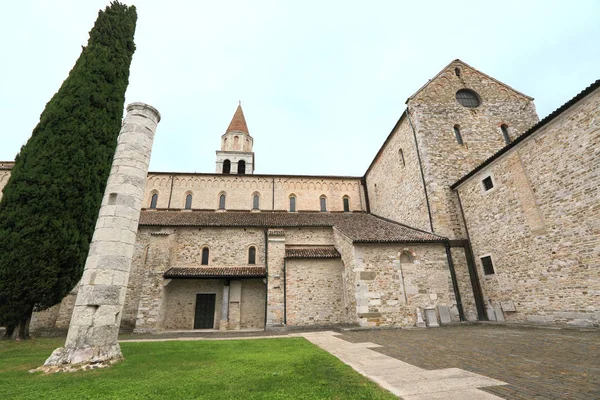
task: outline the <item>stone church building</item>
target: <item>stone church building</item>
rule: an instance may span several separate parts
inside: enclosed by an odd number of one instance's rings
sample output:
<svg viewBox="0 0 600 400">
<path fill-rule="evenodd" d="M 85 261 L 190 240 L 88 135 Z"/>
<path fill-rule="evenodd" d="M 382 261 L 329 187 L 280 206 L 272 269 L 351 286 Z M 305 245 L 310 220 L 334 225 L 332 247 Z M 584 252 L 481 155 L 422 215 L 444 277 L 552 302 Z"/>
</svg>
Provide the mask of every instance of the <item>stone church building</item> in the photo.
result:
<svg viewBox="0 0 600 400">
<path fill-rule="evenodd" d="M 200 329 L 239 330 L 331 325 L 392 326 L 438 325 L 461 321 L 490 320 L 502 322 L 564 323 L 579 326 L 600 326 L 600 79 L 540 122 L 532 98 L 458 60 L 454 60 L 406 101 L 406 107 L 363 176 L 256 175 L 253 142 L 240 104 L 222 138 L 214 173 L 185 173 L 149 172 L 121 326 L 122 331 L 145 332 Z M 30 327 L 39 333 L 67 331 L 77 288 L 57 306 L 35 314 Z M 9 178 L 12 162 L 0 163 L 0 190 Z"/>
</svg>

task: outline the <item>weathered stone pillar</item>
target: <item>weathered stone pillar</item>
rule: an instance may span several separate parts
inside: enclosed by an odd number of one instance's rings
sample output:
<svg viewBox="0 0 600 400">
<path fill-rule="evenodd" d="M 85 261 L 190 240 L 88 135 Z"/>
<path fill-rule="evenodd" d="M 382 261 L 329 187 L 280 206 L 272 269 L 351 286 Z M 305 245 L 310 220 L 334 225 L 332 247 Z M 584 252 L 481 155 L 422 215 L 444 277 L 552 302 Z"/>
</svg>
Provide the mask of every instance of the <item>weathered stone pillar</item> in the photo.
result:
<svg viewBox="0 0 600 400">
<path fill-rule="evenodd" d="M 285 240 L 285 231 L 276 229 L 268 229 L 268 277 L 267 300 L 267 315 L 266 328 L 279 327 L 284 325 L 284 276 Z"/>
<path fill-rule="evenodd" d="M 160 115 L 156 109 L 143 103 L 132 103 L 127 108 L 127 113 L 120 132 L 112 166 L 95 229 L 70 324 L 67 338 L 64 347 L 56 349 L 41 368 L 47 371 L 84 367 L 88 364 L 107 365 L 123 359 L 117 339 L 125 298 L 134 248 L 155 130 L 160 119 Z"/>
<path fill-rule="evenodd" d="M 220 330 L 228 330 L 229 310 L 229 295 L 230 283 L 228 280 L 224 285 L 223 289 L 222 304 L 221 311 Z"/>
</svg>

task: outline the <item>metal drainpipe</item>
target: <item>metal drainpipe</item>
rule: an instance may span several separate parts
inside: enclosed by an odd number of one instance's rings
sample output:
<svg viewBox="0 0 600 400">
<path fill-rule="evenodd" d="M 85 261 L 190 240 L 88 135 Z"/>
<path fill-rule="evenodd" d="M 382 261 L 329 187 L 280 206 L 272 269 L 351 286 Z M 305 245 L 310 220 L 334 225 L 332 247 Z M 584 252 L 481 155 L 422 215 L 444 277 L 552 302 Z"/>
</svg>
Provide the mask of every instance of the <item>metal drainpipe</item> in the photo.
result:
<svg viewBox="0 0 600 400">
<path fill-rule="evenodd" d="M 287 284 L 286 279 L 286 264 L 287 262 L 284 258 L 283 277 L 283 283 L 284 307 L 284 325 L 287 325 L 287 313 L 286 294 L 286 288 Z"/>
<path fill-rule="evenodd" d="M 169 197 L 168 206 L 167 208 L 170 209 L 171 207 L 171 202 L 173 190 L 174 176 L 172 173 L 171 178 L 171 184 Z"/>
<path fill-rule="evenodd" d="M 466 253 L 465 256 L 471 260 L 471 267 L 468 266 L 469 274 L 473 291 L 474 298 L 476 305 L 479 320 L 486 321 L 488 320 L 484 301 L 477 270 L 474 254 L 472 248 L 466 220 L 458 189 L 453 189 L 456 193 L 460 210 L 464 225 L 468 246 L 464 248 Z M 469 260 L 467 258 L 467 264 L 469 264 Z"/>
<path fill-rule="evenodd" d="M 274 177 L 272 179 L 272 211 L 274 211 L 274 206 L 275 200 L 274 198 L 275 194 Z"/>
<path fill-rule="evenodd" d="M 445 240 L 445 246 L 447 258 L 452 280 L 453 288 L 455 294 L 459 316 L 460 321 L 465 321 L 464 311 L 463 308 L 457 279 L 451 254 L 449 242 Z"/>
<path fill-rule="evenodd" d="M 416 148 L 421 176 L 424 190 L 429 219 L 431 231 L 434 234 L 434 230 L 430 205 L 428 195 L 425 178 L 419 148 L 415 129 L 412 123 L 409 113 L 408 106 L 405 111 L 408 120 L 412 130 Z"/>
<path fill-rule="evenodd" d="M 268 282 L 269 278 L 268 269 L 268 228 L 264 228 L 264 232 L 265 250 L 264 249 L 265 258 L 264 260 L 266 273 L 265 284 L 265 303 L 264 318 L 265 330 L 266 328 L 267 320 L 268 298 Z"/>
</svg>

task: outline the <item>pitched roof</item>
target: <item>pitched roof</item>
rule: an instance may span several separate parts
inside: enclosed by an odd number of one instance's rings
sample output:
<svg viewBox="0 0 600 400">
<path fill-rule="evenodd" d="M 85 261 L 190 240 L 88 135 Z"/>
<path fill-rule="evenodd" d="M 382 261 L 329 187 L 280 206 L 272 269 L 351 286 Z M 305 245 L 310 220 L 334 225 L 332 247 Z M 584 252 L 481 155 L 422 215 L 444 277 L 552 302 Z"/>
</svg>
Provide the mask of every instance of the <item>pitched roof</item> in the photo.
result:
<svg viewBox="0 0 600 400">
<path fill-rule="evenodd" d="M 247 125 L 240 102 L 237 108 L 231 121 L 226 131 L 226 133 L 233 131 L 243 132 L 249 135 L 249 131 Z"/>
<path fill-rule="evenodd" d="M 451 187 L 451 189 L 455 189 L 460 185 L 486 167 L 494 161 L 522 142 L 527 138 L 552 121 L 588 95 L 600 87 L 600 78 L 586 88 L 566 103 L 540 121 L 524 133 L 519 136 L 512 142 L 504 147 L 487 159 L 481 164 L 454 183 Z"/>
<path fill-rule="evenodd" d="M 366 213 L 332 213 L 310 212 L 293 213 L 287 212 L 263 212 L 231 211 L 225 212 L 203 211 L 176 211 L 142 210 L 139 226 L 189 226 L 222 227 L 333 227 L 346 236 L 354 242 L 373 243 L 444 242 L 446 238 Z"/>
<path fill-rule="evenodd" d="M 432 82 L 438 77 L 449 67 L 454 63 L 458 62 L 482 75 L 491 80 L 530 100 L 534 100 L 532 97 L 528 96 L 523 93 L 500 81 L 480 71 L 459 59 L 455 59 L 445 66 L 442 70 L 426 83 L 421 87 L 412 95 L 408 99 L 407 97 L 406 103 L 413 98 Z"/>
<path fill-rule="evenodd" d="M 164 272 L 163 277 L 168 279 L 177 278 L 202 278 L 206 279 L 211 278 L 261 278 L 266 276 L 266 267 L 256 267 L 244 266 L 242 267 L 173 267 Z"/>
<path fill-rule="evenodd" d="M 285 258 L 290 259 L 320 258 L 341 258 L 340 253 L 333 247 L 313 247 L 309 248 L 285 249 Z"/>
</svg>

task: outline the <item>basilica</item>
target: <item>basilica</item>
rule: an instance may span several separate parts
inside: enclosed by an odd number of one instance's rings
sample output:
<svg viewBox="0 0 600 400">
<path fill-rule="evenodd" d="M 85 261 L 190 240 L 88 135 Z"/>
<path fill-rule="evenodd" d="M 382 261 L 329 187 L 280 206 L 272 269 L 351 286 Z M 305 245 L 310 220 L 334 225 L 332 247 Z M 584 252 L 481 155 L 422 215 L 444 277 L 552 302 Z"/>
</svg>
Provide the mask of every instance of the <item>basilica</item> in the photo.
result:
<svg viewBox="0 0 600 400">
<path fill-rule="evenodd" d="M 146 333 L 200 329 L 219 330 L 260 330 L 281 327 L 362 326 L 435 326 L 463 321 L 483 321 L 600 326 L 600 79 L 540 121 L 532 98 L 459 60 L 454 60 L 410 97 L 383 144 L 363 176 L 268 175 L 255 173 L 254 143 L 241 106 L 237 108 L 216 152 L 215 172 L 200 173 L 148 172 L 121 324 L 122 332 Z M 58 305 L 33 315 L 31 332 L 41 334 L 56 334 L 68 330 L 78 286 Z M 12 162 L 0 162 L 0 190 L 7 181 Z"/>
</svg>

